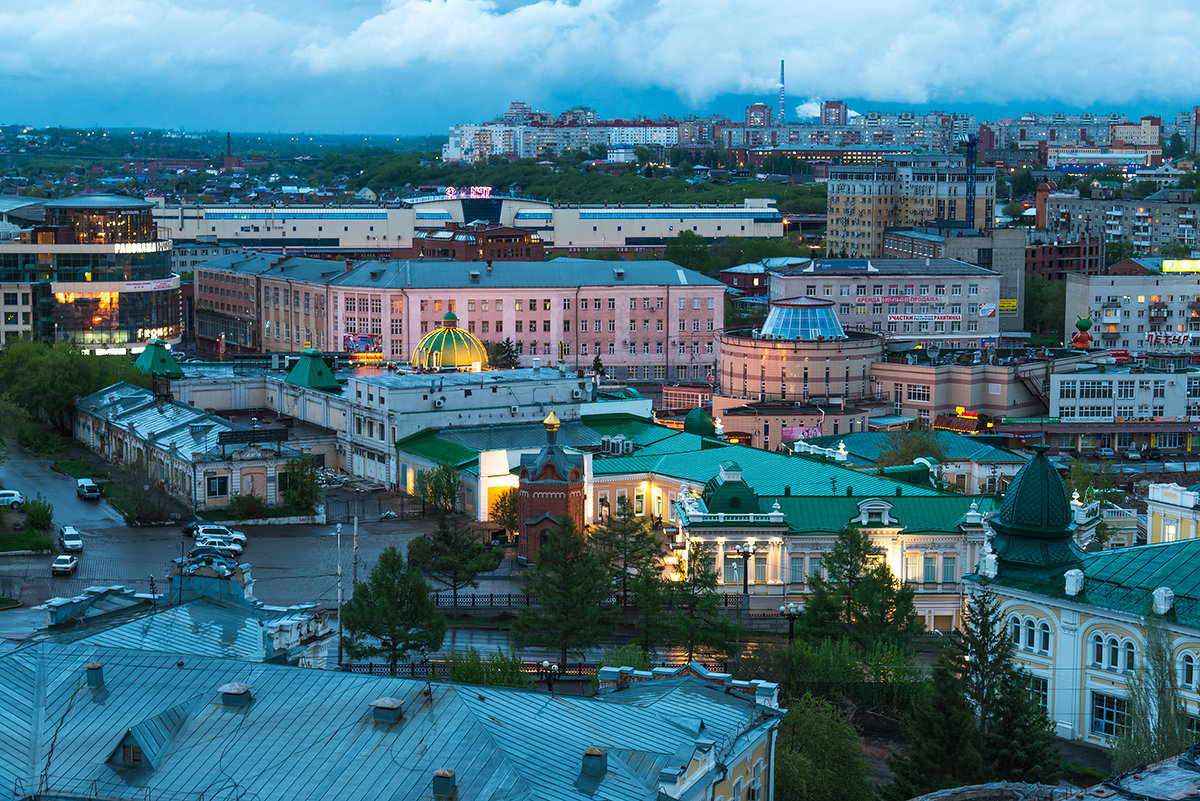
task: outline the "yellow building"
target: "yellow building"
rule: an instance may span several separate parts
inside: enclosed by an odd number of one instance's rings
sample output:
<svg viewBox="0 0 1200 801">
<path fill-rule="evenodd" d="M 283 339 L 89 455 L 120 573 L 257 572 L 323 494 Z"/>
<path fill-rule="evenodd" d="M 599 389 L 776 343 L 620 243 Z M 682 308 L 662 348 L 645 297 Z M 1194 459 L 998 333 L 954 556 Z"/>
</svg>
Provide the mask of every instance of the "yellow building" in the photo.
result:
<svg viewBox="0 0 1200 801">
<path fill-rule="evenodd" d="M 1197 527 L 1200 522 L 1200 485 L 1193 485 L 1187 488 L 1174 483 L 1150 484 L 1147 497 L 1147 542 L 1151 544 L 1166 543 L 1197 538 Z"/>
</svg>

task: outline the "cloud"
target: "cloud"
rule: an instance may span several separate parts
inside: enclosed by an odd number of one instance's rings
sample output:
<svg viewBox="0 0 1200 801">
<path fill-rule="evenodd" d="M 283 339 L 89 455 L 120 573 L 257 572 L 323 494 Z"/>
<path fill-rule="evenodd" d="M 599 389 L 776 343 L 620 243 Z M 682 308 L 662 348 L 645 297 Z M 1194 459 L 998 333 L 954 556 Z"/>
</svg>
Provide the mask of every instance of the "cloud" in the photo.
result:
<svg viewBox="0 0 1200 801">
<path fill-rule="evenodd" d="M 1200 7 L 1185 0 L 1157 0 L 1152 11 L 1126 0 L 1068 0 L 1039 4 L 1026 0 L 934 0 L 920 5 L 883 0 L 861 0 L 852 7 L 804 2 L 803 13 L 764 0 L 335 0 L 63 0 L 48 7 L 25 3 L 19 11 L 0 11 L 0 75 L 10 84 L 39 87 L 22 95 L 39 108 L 69 109 L 83 98 L 127 88 L 133 104 L 140 88 L 146 95 L 169 94 L 199 117 L 221 111 L 211 98 L 221 95 L 266 117 L 302 104 L 309 94 L 335 99 L 332 115 L 344 117 L 391 103 L 393 119 L 418 113 L 447 121 L 490 118 L 517 97 L 538 105 L 553 101 L 586 104 L 610 114 L 606 99 L 672 96 L 699 113 L 722 96 L 754 96 L 771 103 L 777 94 L 778 61 L 786 59 L 789 96 L 911 104 L 1032 104 L 1091 108 L 1173 103 L 1162 111 L 1192 106 L 1189 77 L 1200 72 L 1200 52 L 1188 38 L 1200 25 Z M 141 110 L 146 124 L 156 124 L 153 106 Z M 29 109 L 5 106 L 14 119 Z M 812 100 L 795 108 L 807 117 Z M 652 115 L 658 108 L 625 109 Z"/>
</svg>

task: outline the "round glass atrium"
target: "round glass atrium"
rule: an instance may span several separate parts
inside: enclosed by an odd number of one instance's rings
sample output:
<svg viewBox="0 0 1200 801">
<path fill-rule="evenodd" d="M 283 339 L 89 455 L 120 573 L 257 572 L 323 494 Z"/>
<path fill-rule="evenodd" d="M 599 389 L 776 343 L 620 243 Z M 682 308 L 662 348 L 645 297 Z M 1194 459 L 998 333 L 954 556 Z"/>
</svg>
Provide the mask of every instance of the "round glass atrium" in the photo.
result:
<svg viewBox="0 0 1200 801">
<path fill-rule="evenodd" d="M 834 302 L 820 298 L 804 296 L 771 301 L 768 315 L 761 329 L 760 338 L 788 340 L 835 340 L 848 338 L 833 309 Z"/>
</svg>

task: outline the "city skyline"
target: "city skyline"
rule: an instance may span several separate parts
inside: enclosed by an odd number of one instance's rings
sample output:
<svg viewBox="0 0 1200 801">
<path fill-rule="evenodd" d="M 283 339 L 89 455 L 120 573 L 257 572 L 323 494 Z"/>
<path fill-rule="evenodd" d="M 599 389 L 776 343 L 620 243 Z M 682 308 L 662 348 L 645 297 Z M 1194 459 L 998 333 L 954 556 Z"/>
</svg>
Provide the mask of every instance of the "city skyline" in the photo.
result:
<svg viewBox="0 0 1200 801">
<path fill-rule="evenodd" d="M 1200 10 L 1181 2 L 1157 4 L 1154 16 L 1120 3 L 1062 3 L 1050 9 L 1017 2 L 964 7 L 942 2 L 922 10 L 865 2 L 851 20 L 838 10 L 815 6 L 769 23 L 730 25 L 734 11 L 728 2 L 635 4 L 624 0 L 580 0 L 576 3 L 515 0 L 294 0 L 261 0 L 255 3 L 118 0 L 104 4 L 70 0 L 56 5 L 0 14 L 0 67 L 10 84 L 3 122 L 48 125 L 354 133 L 441 134 L 453 123 L 494 118 L 515 98 L 547 111 L 587 104 L 606 117 L 717 113 L 737 119 L 746 102 L 778 103 L 778 61 L 787 60 L 788 121 L 800 120 L 820 98 L 847 99 L 854 110 L 960 110 L 988 119 L 1034 110 L 1086 110 L 1165 115 L 1194 105 L 1179 77 L 1195 72 L 1197 57 L 1183 34 L 1200 20 Z M 738 5 L 736 20 L 752 20 L 776 12 L 778 5 Z M 1155 59 L 1146 59 L 1138 41 L 1155 43 Z"/>
</svg>

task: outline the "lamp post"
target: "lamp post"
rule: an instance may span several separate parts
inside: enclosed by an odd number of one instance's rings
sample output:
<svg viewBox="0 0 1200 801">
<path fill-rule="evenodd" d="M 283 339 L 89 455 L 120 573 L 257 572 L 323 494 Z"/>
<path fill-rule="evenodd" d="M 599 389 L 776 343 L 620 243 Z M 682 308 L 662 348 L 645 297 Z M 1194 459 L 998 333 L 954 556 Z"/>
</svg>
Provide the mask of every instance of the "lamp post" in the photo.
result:
<svg viewBox="0 0 1200 801">
<path fill-rule="evenodd" d="M 779 607 L 779 614 L 789 622 L 789 645 L 794 644 L 794 625 L 801 612 L 802 607 L 798 604 L 794 602 L 789 602 Z"/>
<path fill-rule="evenodd" d="M 557 663 L 551 663 L 547 660 L 543 660 L 540 665 L 537 671 L 539 680 L 545 681 L 548 686 L 550 694 L 554 694 L 553 688 L 555 680 L 562 675 L 562 669 Z"/>
<path fill-rule="evenodd" d="M 743 594 L 748 596 L 748 574 L 749 562 L 756 552 L 757 548 L 754 544 L 750 543 L 736 545 L 734 549 L 735 558 L 740 558 L 743 562 Z"/>
</svg>

